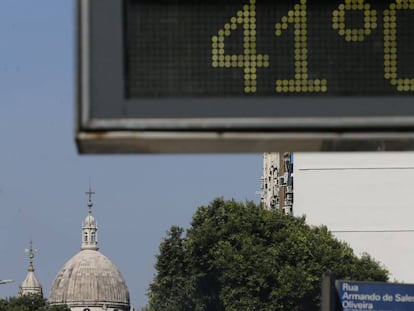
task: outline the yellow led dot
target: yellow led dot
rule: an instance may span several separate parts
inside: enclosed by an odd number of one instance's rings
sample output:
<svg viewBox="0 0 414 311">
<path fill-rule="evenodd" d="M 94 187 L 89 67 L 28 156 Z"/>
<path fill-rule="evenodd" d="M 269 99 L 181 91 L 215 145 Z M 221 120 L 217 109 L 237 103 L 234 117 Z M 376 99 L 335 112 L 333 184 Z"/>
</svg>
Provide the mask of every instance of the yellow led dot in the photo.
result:
<svg viewBox="0 0 414 311">
<path fill-rule="evenodd" d="M 253 86 L 252 88 L 251 86 L 251 91 L 252 93 L 256 92 L 257 88 Z"/>
<path fill-rule="evenodd" d="M 321 92 L 327 92 L 327 87 L 328 86 L 325 85 L 321 86 Z"/>
<path fill-rule="evenodd" d="M 212 58 L 213 61 L 217 61 L 218 60 L 218 56 L 217 55 L 213 55 Z"/>
<path fill-rule="evenodd" d="M 219 62 L 219 67 L 224 67 L 224 62 L 222 61 Z"/>
<path fill-rule="evenodd" d="M 276 84 L 277 86 L 281 86 L 282 85 L 282 81 L 280 80 L 276 80 Z"/>
<path fill-rule="evenodd" d="M 290 89 L 286 86 L 285 85 L 282 89 L 283 92 L 288 92 L 289 90 Z"/>
<path fill-rule="evenodd" d="M 245 87 L 244 91 L 247 93 L 251 92 L 250 91 L 250 87 Z"/>
<path fill-rule="evenodd" d="M 255 79 L 257 79 L 257 75 L 255 74 L 251 74 L 251 79 L 257 80 Z"/>
<path fill-rule="evenodd" d="M 218 67 L 218 62 L 217 61 L 213 61 L 212 64 L 213 67 Z"/>
<path fill-rule="evenodd" d="M 240 60 L 237 64 L 238 67 L 243 67 L 243 62 L 241 61 Z"/>
<path fill-rule="evenodd" d="M 225 36 L 230 36 L 231 32 L 230 30 L 225 30 L 224 33 Z"/>
<path fill-rule="evenodd" d="M 270 65 L 268 61 L 264 61 L 263 63 L 263 67 L 266 67 L 264 68 L 269 67 L 269 65 Z"/>
<path fill-rule="evenodd" d="M 283 80 L 282 79 L 282 84 L 283 86 L 287 86 L 289 84 L 289 80 L 285 80 L 287 79 Z"/>
<path fill-rule="evenodd" d="M 226 61 L 224 65 L 225 65 L 226 68 L 230 68 L 231 66 L 231 62 L 230 61 Z"/>
<path fill-rule="evenodd" d="M 278 86 L 276 88 L 276 92 L 282 92 L 282 87 Z"/>
</svg>

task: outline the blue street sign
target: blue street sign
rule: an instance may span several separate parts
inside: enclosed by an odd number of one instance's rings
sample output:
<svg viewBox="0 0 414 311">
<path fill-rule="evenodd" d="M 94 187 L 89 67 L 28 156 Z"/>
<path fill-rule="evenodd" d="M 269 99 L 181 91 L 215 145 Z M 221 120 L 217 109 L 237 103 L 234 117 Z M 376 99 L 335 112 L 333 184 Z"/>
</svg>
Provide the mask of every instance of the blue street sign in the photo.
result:
<svg viewBox="0 0 414 311">
<path fill-rule="evenodd" d="M 366 282 L 344 281 L 336 281 L 336 287 L 338 291 L 339 299 L 341 305 L 344 311 L 363 311 L 367 310 L 382 311 L 414 311 L 414 284 L 381 283 L 377 282 Z"/>
</svg>

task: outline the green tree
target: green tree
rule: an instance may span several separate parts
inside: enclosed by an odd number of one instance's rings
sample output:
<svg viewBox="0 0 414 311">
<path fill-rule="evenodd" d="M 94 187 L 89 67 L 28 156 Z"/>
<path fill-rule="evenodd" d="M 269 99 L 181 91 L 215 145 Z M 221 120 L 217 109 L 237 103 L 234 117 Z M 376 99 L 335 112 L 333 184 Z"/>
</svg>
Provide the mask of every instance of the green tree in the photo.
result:
<svg viewBox="0 0 414 311">
<path fill-rule="evenodd" d="M 320 309 L 320 285 L 322 274 L 328 271 L 332 272 L 340 279 L 348 279 L 364 281 L 388 281 L 388 271 L 366 254 L 359 259 L 347 244 L 334 238 L 325 226 L 317 227 L 306 225 L 304 217 L 298 218 L 267 210 L 251 202 L 243 203 L 228 201 L 218 198 L 208 205 L 199 207 L 192 219 L 191 226 L 186 232 L 181 228 L 174 226 L 168 231 L 167 236 L 160 245 L 160 252 L 157 258 L 155 278 L 149 288 L 149 309 L 153 311 L 211 311 L 249 311 L 254 310 L 267 311 L 304 310 L 311 311 Z"/>
<path fill-rule="evenodd" d="M 70 308 L 68 306 L 64 305 L 48 306 L 46 299 L 39 295 L 34 294 L 32 295 L 27 295 L 20 297 L 12 297 L 5 299 L 0 299 L 0 311 L 70 311 Z"/>
</svg>

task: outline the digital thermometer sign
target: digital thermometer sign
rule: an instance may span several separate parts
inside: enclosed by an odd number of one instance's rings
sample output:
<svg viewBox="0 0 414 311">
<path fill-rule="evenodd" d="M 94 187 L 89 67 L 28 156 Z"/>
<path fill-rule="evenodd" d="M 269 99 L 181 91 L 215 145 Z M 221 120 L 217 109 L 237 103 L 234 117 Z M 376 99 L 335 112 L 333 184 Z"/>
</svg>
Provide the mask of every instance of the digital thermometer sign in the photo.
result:
<svg viewBox="0 0 414 311">
<path fill-rule="evenodd" d="M 200 97 L 217 96 L 329 96 L 356 95 L 361 96 L 412 95 L 414 88 L 414 0 L 387 1 L 343 0 L 330 1 L 324 0 L 228 0 L 224 1 L 154 0 L 127 0 L 126 5 L 126 27 L 128 95 L 133 98 L 145 97 L 192 96 Z"/>
<path fill-rule="evenodd" d="M 414 0 L 134 0 L 78 0 L 78 84 L 78 116 L 76 139 L 80 153 L 167 152 L 195 153 L 214 152 L 308 151 L 331 150 L 353 151 L 372 150 L 414 150 Z"/>
</svg>

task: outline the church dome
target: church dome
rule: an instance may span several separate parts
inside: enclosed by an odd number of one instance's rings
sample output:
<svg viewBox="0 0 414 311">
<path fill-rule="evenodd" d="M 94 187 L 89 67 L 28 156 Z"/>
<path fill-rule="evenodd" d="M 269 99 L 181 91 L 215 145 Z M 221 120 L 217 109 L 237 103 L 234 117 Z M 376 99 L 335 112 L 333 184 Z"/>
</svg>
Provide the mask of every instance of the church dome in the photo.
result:
<svg viewBox="0 0 414 311">
<path fill-rule="evenodd" d="M 30 241 L 30 248 L 25 250 L 29 255 L 29 262 L 28 273 L 26 277 L 19 287 L 19 290 L 18 295 L 21 296 L 32 294 L 36 294 L 42 296 L 43 296 L 43 289 L 41 284 L 37 279 L 35 275 L 35 271 L 34 267 L 33 262 L 35 256 L 32 241 Z"/>
<path fill-rule="evenodd" d="M 52 285 L 49 301 L 52 304 L 66 304 L 70 307 L 84 306 L 93 307 L 105 307 L 109 309 L 116 309 L 127 310 L 130 304 L 129 292 L 121 274 L 115 265 L 105 256 L 97 250 L 92 250 L 84 249 L 69 260 L 58 273 Z"/>
<path fill-rule="evenodd" d="M 124 280 L 120 272 L 117 268 L 108 258 L 98 251 L 98 228 L 95 219 L 92 215 L 92 208 L 91 195 L 95 193 L 89 189 L 89 199 L 88 204 L 89 212 L 82 225 L 81 233 L 82 231 L 81 251 L 74 256 L 61 268 L 52 284 L 49 296 L 49 303 L 53 305 L 62 304 L 66 304 L 70 307 L 72 311 L 125 311 L 130 310 L 130 298 L 128 289 Z"/>
</svg>

